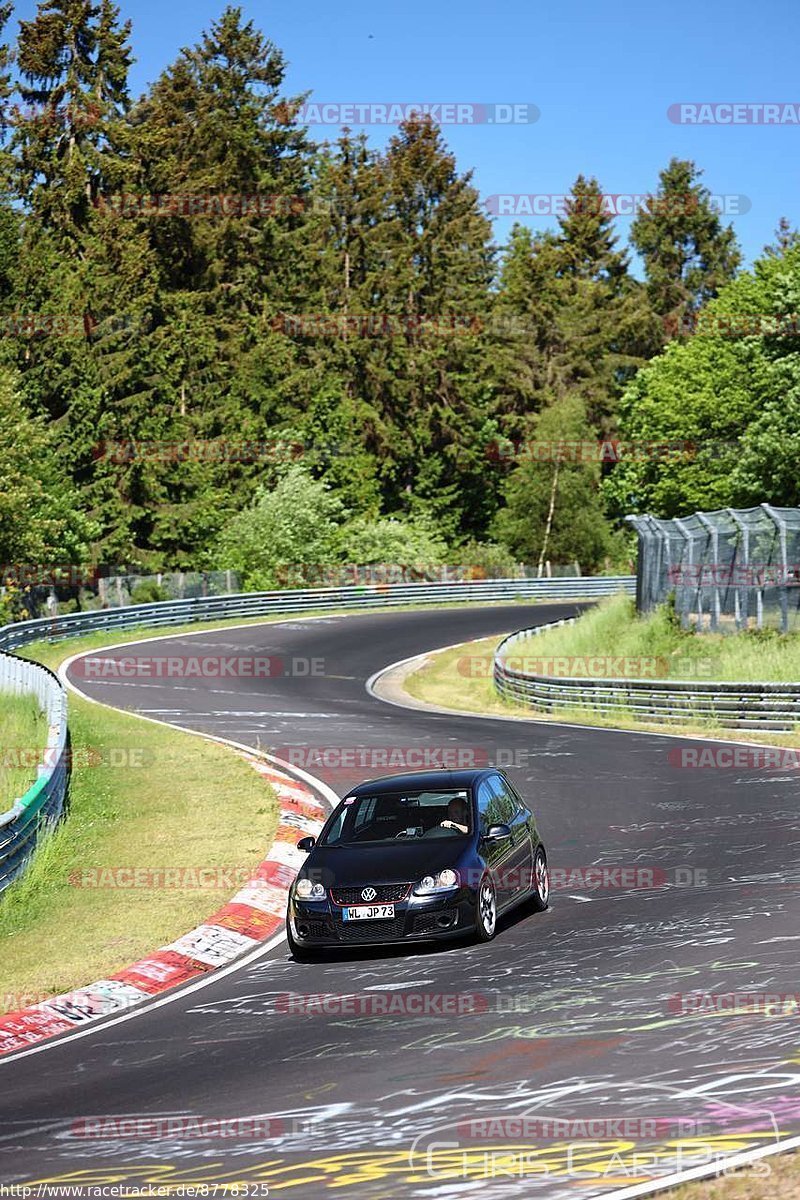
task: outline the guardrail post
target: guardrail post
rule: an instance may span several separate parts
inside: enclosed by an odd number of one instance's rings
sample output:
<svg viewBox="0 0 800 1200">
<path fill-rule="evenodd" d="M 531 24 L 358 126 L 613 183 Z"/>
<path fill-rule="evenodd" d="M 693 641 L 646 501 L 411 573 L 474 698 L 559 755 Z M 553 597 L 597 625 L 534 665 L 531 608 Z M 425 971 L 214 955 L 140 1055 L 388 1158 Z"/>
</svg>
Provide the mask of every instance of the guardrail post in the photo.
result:
<svg viewBox="0 0 800 1200">
<path fill-rule="evenodd" d="M 681 626 L 685 629 L 689 627 L 690 623 L 689 615 L 691 610 L 690 589 L 688 583 L 684 581 L 680 595 L 681 602 L 680 611 Z M 674 524 L 683 537 L 688 549 L 688 565 L 691 569 L 694 564 L 694 538 L 683 521 L 678 518 L 674 518 Z M 676 587 L 676 610 L 678 610 L 678 593 Z"/>
<path fill-rule="evenodd" d="M 781 558 L 782 580 L 779 590 L 781 611 L 781 631 L 785 634 L 789 632 L 788 604 L 788 572 L 787 549 L 787 530 L 786 523 L 777 510 L 767 503 L 760 505 L 776 526 L 779 533 L 779 543 Z"/>
<path fill-rule="evenodd" d="M 712 600 L 710 611 L 710 629 L 715 632 L 718 630 L 721 607 L 720 602 L 718 580 L 719 555 L 718 544 L 718 529 L 708 518 L 705 513 L 698 512 L 695 514 L 700 522 L 711 534 L 713 577 Z"/>
<path fill-rule="evenodd" d="M 636 608 L 638 613 L 644 611 L 644 600 L 643 589 L 645 557 L 644 550 L 644 536 L 642 528 L 642 518 L 632 514 L 625 517 L 625 522 L 630 524 L 635 530 L 637 537 L 637 563 L 636 586 Z"/>
<path fill-rule="evenodd" d="M 743 554 L 743 565 L 745 572 L 745 582 L 741 590 L 744 602 L 742 606 L 739 584 L 735 585 L 734 594 L 735 616 L 737 630 L 746 629 L 749 621 L 749 586 L 748 582 L 749 560 L 749 528 L 741 519 L 735 509 L 727 507 L 726 511 L 736 525 L 741 535 L 741 543 Z M 734 568 L 737 565 L 734 559 Z"/>
</svg>

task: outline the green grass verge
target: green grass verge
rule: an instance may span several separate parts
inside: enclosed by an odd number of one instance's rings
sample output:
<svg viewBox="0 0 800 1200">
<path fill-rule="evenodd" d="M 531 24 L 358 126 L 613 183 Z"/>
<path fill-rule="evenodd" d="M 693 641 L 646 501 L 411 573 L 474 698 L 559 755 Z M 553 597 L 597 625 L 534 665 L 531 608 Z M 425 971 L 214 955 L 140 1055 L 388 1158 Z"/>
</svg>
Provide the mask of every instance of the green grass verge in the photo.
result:
<svg viewBox="0 0 800 1200">
<path fill-rule="evenodd" d="M 666 1200 L 800 1200 L 800 1157 L 794 1151 L 782 1155 L 768 1157 L 748 1168 L 714 1179 L 686 1184 L 662 1193 Z"/>
<path fill-rule="evenodd" d="M 637 616 L 633 599 L 620 594 L 603 600 L 576 623 L 533 636 L 513 646 L 508 653 L 516 658 L 545 659 L 541 668 L 530 668 L 536 673 L 587 677 L 586 658 L 600 658 L 598 673 L 612 677 L 634 676 L 676 679 L 749 682 L 754 681 L 794 682 L 800 680 L 800 633 L 784 635 L 774 630 L 752 630 L 723 634 L 697 633 L 682 629 L 665 606 L 644 617 Z M 547 661 L 555 658 L 565 660 L 552 667 Z M 634 660 L 626 667 L 621 666 L 620 659 Z"/>
<path fill-rule="evenodd" d="M 47 741 L 48 728 L 46 717 L 39 707 L 38 701 L 32 696 L 19 696 L 0 693 L 0 727 L 2 734 L 0 741 L 0 812 L 5 811 L 35 783 L 37 778 L 37 766 L 42 757 Z"/>
<path fill-rule="evenodd" d="M 71 697 L 70 720 L 74 760 L 68 817 L 42 845 L 24 876 L 0 896 L 0 1010 L 9 1011 L 110 974 L 199 924 L 233 893 L 248 870 L 256 866 L 272 843 L 277 822 L 277 799 L 253 768 L 229 748 Z M 82 886 L 104 869 L 127 868 L 221 868 L 210 880 L 212 887 L 116 886 Z"/>
<path fill-rule="evenodd" d="M 490 637 L 432 653 L 415 668 L 398 679 L 379 686 L 379 692 L 404 693 L 412 698 L 437 707 L 489 716 L 509 716 L 536 722 L 560 722 L 597 727 L 710 737 L 716 740 L 746 741 L 767 745 L 800 747 L 800 729 L 785 733 L 763 732 L 725 728 L 710 719 L 700 716 L 673 724 L 641 721 L 622 708 L 607 716 L 583 708 L 560 708 L 556 713 L 546 714 L 500 698 L 494 688 L 492 673 L 493 657 L 501 638 Z M 574 630 L 584 621 L 596 615 L 591 613 L 569 628 Z M 518 645 L 513 648 L 514 657 L 520 657 L 524 652 Z M 536 638 L 538 655 L 538 643 L 551 635 L 543 634 Z"/>
</svg>

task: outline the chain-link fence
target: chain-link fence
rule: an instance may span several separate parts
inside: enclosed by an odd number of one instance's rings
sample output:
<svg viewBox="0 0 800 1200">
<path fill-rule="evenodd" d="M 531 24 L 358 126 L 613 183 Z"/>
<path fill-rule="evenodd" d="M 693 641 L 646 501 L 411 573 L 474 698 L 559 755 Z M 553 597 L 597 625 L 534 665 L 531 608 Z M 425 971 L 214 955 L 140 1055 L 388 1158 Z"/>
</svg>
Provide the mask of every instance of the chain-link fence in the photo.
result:
<svg viewBox="0 0 800 1200">
<path fill-rule="evenodd" d="M 774 627 L 786 632 L 797 627 L 800 609 L 800 508 L 777 508 L 765 503 L 752 509 L 723 509 L 711 512 L 698 512 L 684 518 L 658 519 L 651 516 L 630 516 L 626 519 L 637 531 L 639 542 L 637 569 L 637 609 L 647 613 L 674 593 L 675 608 L 684 627 L 694 626 L 698 631 Z"/>
<path fill-rule="evenodd" d="M 177 600 L 231 594 L 240 590 L 240 577 L 236 572 L 228 570 L 166 572 L 152 575 L 118 574 L 98 578 L 96 584 L 99 603 L 97 607 L 117 607 L 163 600 Z"/>
<path fill-rule="evenodd" d="M 0 622 L 4 618 L 33 619 L 171 600 L 198 599 L 238 594 L 244 590 L 241 575 L 232 570 L 167 572 L 146 575 L 89 566 L 39 567 L 0 567 Z M 465 582 L 485 580 L 579 577 L 582 573 L 580 563 L 558 564 L 547 562 L 538 567 L 501 560 L 458 565 L 425 562 L 354 564 L 284 564 L 276 566 L 263 586 L 278 589 L 317 587 L 375 586 L 384 584 Z M 10 593 L 3 581 L 14 584 Z M 5 604 L 12 595 L 14 606 Z"/>
</svg>

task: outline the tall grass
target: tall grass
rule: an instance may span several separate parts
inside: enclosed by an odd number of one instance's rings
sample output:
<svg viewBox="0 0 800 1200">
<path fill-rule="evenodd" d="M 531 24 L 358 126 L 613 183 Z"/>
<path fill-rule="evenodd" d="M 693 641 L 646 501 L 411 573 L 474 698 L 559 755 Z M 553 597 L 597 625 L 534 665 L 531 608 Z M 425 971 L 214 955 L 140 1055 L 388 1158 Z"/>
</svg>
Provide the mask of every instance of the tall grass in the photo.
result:
<svg viewBox="0 0 800 1200">
<path fill-rule="evenodd" d="M 620 670 L 614 659 L 655 660 L 656 677 L 695 680 L 800 682 L 800 633 L 784 635 L 774 630 L 754 630 L 722 634 L 700 633 L 681 629 L 670 609 L 665 605 L 647 616 L 638 616 L 632 598 L 620 594 L 605 600 L 570 625 L 527 638 L 510 649 L 509 655 L 534 659 L 557 657 L 577 661 L 560 663 L 557 673 L 567 675 L 587 675 L 585 658 L 598 657 L 608 661 L 608 676 L 636 675 L 637 670 L 635 662 Z"/>
<path fill-rule="evenodd" d="M 48 729 L 46 718 L 34 697 L 0 693 L 0 811 L 6 810 L 36 781 L 38 764 L 46 746 Z"/>
</svg>

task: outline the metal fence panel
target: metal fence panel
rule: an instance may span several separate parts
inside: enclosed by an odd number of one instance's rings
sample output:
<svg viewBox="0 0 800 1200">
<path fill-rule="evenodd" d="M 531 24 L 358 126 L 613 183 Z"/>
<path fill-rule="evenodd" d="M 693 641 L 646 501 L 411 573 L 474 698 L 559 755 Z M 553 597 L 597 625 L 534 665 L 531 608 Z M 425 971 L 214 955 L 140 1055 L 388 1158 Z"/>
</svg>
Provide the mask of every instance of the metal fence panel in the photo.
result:
<svg viewBox="0 0 800 1200">
<path fill-rule="evenodd" d="M 658 519 L 648 515 L 627 517 L 638 533 L 639 545 L 637 569 L 637 607 L 641 613 L 650 611 L 674 594 L 675 608 L 685 629 L 692 626 L 699 632 L 771 627 L 787 632 L 797 627 L 800 620 L 800 508 L 779 508 L 764 504 L 750 509 L 726 509 L 692 514 L 683 518 Z"/>
</svg>

